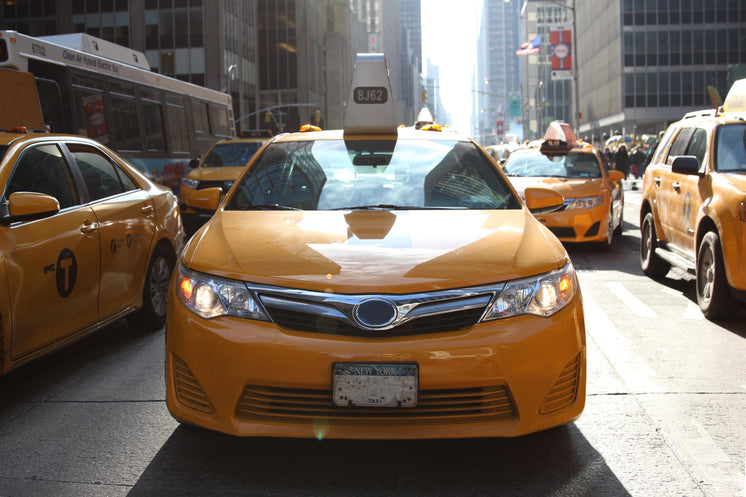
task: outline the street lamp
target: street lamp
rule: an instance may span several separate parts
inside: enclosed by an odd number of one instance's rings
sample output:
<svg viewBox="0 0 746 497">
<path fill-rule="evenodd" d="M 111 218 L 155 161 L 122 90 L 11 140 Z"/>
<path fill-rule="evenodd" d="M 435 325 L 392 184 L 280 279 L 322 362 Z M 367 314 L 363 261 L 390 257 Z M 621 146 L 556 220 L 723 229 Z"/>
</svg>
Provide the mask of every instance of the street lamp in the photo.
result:
<svg viewBox="0 0 746 497">
<path fill-rule="evenodd" d="M 226 73 L 226 86 L 227 92 L 230 96 L 231 94 L 231 82 L 235 77 L 235 73 L 237 69 L 237 68 L 236 64 L 232 64 L 227 68 Z"/>
</svg>

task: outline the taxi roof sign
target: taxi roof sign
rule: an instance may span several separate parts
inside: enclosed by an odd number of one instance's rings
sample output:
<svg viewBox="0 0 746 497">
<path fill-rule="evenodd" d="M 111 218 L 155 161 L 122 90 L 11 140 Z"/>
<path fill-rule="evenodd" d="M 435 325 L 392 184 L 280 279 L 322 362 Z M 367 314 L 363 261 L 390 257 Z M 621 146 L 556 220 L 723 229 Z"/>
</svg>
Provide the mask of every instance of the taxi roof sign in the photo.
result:
<svg viewBox="0 0 746 497">
<path fill-rule="evenodd" d="M 577 139 L 571 126 L 567 123 L 559 121 L 552 121 L 548 127 L 541 145 L 541 152 L 566 152 L 577 145 Z"/>
<path fill-rule="evenodd" d="M 746 112 L 746 78 L 744 79 L 736 80 L 733 84 L 728 92 L 721 108 L 721 113 L 734 113 L 738 112 L 741 113 Z"/>
<path fill-rule="evenodd" d="M 397 123 L 387 65 L 384 55 L 379 53 L 372 54 L 358 54 L 354 70 L 350 95 L 348 99 L 344 125 L 344 135 L 372 134 L 397 134 Z"/>
</svg>

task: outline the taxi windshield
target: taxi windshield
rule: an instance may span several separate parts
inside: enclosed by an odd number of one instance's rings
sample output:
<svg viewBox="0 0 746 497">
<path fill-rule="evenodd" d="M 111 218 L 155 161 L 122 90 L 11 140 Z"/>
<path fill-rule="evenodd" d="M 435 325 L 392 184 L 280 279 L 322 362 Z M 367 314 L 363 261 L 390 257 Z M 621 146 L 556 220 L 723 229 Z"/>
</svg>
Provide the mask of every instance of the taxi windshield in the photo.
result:
<svg viewBox="0 0 746 497">
<path fill-rule="evenodd" d="M 247 163 L 258 149 L 262 146 L 262 142 L 239 142 L 235 143 L 216 144 L 210 151 L 203 162 L 202 167 L 242 167 Z"/>
<path fill-rule="evenodd" d="M 365 209 L 520 209 L 520 203 L 490 161 L 470 142 L 454 140 L 336 140 L 279 142 L 270 145 L 246 173 L 227 204 L 227 210 L 247 210 L 281 208 L 312 210 Z"/>
<path fill-rule="evenodd" d="M 589 179 L 602 177 L 599 163 L 595 154 L 582 152 L 570 152 L 558 155 L 546 155 L 537 149 L 513 153 L 505 164 L 503 170 L 509 176 L 532 177 L 552 177 Z"/>
<path fill-rule="evenodd" d="M 723 172 L 729 172 L 746 173 L 746 124 L 730 124 L 718 127 L 716 155 L 716 170 Z"/>
</svg>

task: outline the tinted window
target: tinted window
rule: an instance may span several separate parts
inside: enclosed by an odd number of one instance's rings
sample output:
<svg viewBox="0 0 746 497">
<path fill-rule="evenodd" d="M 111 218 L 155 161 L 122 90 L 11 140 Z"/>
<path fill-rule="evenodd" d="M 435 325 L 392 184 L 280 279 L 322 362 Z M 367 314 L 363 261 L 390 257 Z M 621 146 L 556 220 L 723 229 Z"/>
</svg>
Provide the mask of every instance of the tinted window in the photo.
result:
<svg viewBox="0 0 746 497">
<path fill-rule="evenodd" d="M 97 200 L 121 193 L 134 187 L 133 183 L 124 173 L 120 173 L 115 165 L 103 154 L 95 148 L 77 144 L 68 144 L 68 147 L 76 162 L 83 176 L 91 201 Z M 121 181 L 120 174 L 126 178 L 126 185 Z"/>
<path fill-rule="evenodd" d="M 60 208 L 64 208 L 79 204 L 79 198 L 69 169 L 57 145 L 42 145 L 28 148 L 20 157 L 9 181 L 5 195 L 6 199 L 11 193 L 22 191 L 43 193 L 55 197 L 60 204 Z"/>
<path fill-rule="evenodd" d="M 694 128 L 683 128 L 674 140 L 669 151 L 667 160 L 667 164 L 670 165 L 675 157 L 685 155 L 688 147 L 689 141 L 694 131 Z"/>
<path fill-rule="evenodd" d="M 337 209 L 383 206 L 394 208 L 452 208 L 501 209 L 520 208 L 520 204 L 492 163 L 471 142 L 411 140 L 401 139 L 397 141 L 379 140 L 329 140 L 277 143 L 270 145 L 242 179 L 228 205 L 228 209 L 245 210 L 277 205 L 310 210 Z"/>
<path fill-rule="evenodd" d="M 704 129 L 698 128 L 693 132 L 692 138 L 687 149 L 686 154 L 696 157 L 700 166 L 702 166 L 707 148 L 707 133 Z"/>
<path fill-rule="evenodd" d="M 716 169 L 720 171 L 746 172 L 746 124 L 730 124 L 730 125 L 719 126 L 716 138 Z"/>
<path fill-rule="evenodd" d="M 202 167 L 215 167 L 244 166 L 255 153 L 263 144 L 259 142 L 244 142 L 242 143 L 234 143 L 218 144 L 212 148 L 203 162 Z"/>
</svg>

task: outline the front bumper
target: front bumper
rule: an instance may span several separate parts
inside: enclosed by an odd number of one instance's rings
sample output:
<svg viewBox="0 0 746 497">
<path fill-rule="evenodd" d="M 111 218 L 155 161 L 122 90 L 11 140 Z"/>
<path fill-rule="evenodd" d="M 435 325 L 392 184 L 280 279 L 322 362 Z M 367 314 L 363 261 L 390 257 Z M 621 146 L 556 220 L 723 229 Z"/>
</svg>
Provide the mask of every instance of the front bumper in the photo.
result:
<svg viewBox="0 0 746 497">
<path fill-rule="evenodd" d="M 538 220 L 554 233 L 561 242 L 594 242 L 606 240 L 608 235 L 609 209 L 608 202 L 591 209 L 572 209 L 549 213 L 536 216 Z"/>
<path fill-rule="evenodd" d="M 221 432 L 241 436 L 271 436 L 317 438 L 352 438 L 371 439 L 518 436 L 570 422 L 580 416 L 585 403 L 586 349 L 581 299 L 579 293 L 571 304 L 550 318 L 523 316 L 489 322 L 453 332 L 383 338 L 339 336 L 287 330 L 270 323 L 223 317 L 206 321 L 190 312 L 175 298 L 170 300 L 166 333 L 166 379 L 168 408 L 176 419 Z M 413 408 L 362 408 L 336 407 L 332 401 L 332 370 L 334 362 L 416 362 L 419 379 L 419 404 Z"/>
</svg>

